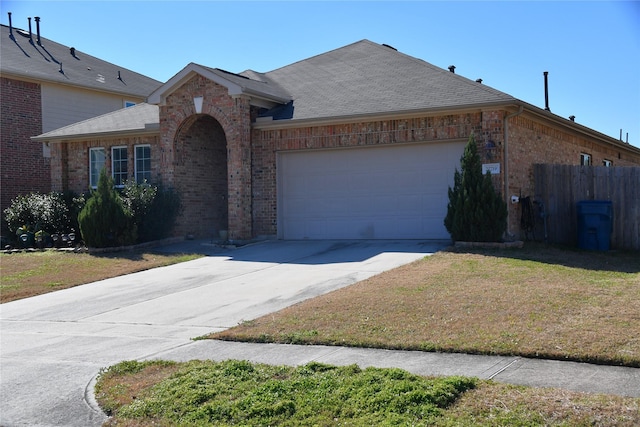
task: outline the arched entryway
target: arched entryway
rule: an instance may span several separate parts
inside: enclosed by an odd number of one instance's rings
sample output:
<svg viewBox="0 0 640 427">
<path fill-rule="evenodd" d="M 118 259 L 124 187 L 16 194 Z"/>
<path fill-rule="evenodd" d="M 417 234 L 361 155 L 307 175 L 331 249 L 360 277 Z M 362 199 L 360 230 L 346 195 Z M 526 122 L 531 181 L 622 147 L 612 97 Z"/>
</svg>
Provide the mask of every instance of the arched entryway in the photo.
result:
<svg viewBox="0 0 640 427">
<path fill-rule="evenodd" d="M 227 160 L 227 141 L 225 133 L 220 123 L 215 119 L 208 115 L 201 114 L 192 116 L 185 120 L 177 132 L 174 140 L 175 154 L 175 183 L 181 196 L 183 211 L 177 223 L 178 233 L 185 235 L 192 235 L 199 238 L 218 238 L 220 230 L 228 230 L 228 195 Z"/>
</svg>

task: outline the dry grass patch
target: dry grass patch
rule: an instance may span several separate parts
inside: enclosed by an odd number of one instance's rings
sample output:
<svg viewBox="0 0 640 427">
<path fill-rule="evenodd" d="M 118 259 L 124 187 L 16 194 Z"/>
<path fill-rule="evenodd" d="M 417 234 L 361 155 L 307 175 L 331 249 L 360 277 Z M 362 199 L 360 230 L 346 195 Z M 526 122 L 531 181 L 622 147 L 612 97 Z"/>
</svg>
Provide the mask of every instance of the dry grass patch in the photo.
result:
<svg viewBox="0 0 640 427">
<path fill-rule="evenodd" d="M 122 252 L 103 254 L 97 254 L 79 253 L 47 250 L 43 251 L 0 254 L 0 303 L 8 302 L 96 281 L 127 274 L 186 261 L 200 257 L 200 255 L 188 254 L 157 254 L 149 252 Z"/>
<path fill-rule="evenodd" d="M 640 366 L 640 262 L 637 253 L 591 253 L 530 244 L 523 249 L 487 250 L 468 252 L 446 251 L 379 275 L 354 285 L 296 305 L 211 336 L 217 339 L 358 346 L 401 349 L 513 355 Z"/>
<path fill-rule="evenodd" d="M 448 412 L 447 422 L 442 425 L 471 426 L 509 426 L 516 425 L 539 426 L 579 426 L 628 427 L 640 425 L 640 399 L 608 395 L 573 392 L 552 388 L 534 388 L 487 382 L 481 382 L 476 389 L 467 391 Z"/>
</svg>

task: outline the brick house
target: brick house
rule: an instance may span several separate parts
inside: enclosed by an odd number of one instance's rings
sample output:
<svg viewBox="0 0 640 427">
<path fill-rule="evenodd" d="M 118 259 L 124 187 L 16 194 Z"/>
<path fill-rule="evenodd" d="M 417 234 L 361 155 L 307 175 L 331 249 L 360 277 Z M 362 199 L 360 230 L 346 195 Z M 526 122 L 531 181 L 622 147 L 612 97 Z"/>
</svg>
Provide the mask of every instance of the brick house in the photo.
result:
<svg viewBox="0 0 640 427">
<path fill-rule="evenodd" d="M 148 103 L 52 131 L 33 139 L 51 143 L 53 189 L 87 190 L 98 167 L 106 166 L 116 178 L 146 178 L 178 189 L 186 206 L 175 233 L 209 237 L 227 229 L 231 239 L 273 238 L 292 239 L 393 239 L 398 238 L 449 239 L 443 224 L 448 199 L 447 192 L 469 136 L 474 134 L 486 167 L 492 171 L 496 187 L 508 201 L 511 194 L 533 194 L 533 163 L 640 165 L 639 149 L 472 80 L 401 53 L 391 47 L 364 40 L 266 73 L 248 71 L 238 74 L 191 63 L 148 96 Z M 519 236 L 519 205 L 509 204 L 509 234 Z M 105 161 L 94 163 L 93 152 L 103 153 Z"/>
<path fill-rule="evenodd" d="M 143 102 L 150 93 L 160 86 L 160 82 L 43 37 L 40 30 L 40 19 L 36 17 L 34 22 L 29 18 L 29 29 L 25 30 L 12 26 L 0 26 L 0 44 L 2 60 L 0 64 L 0 102 L 1 108 L 0 147 L 1 151 L 0 172 L 1 185 L 0 212 L 4 211 L 17 195 L 33 192 L 48 193 L 51 189 L 50 151 L 47 144 L 31 140 L 31 137 L 83 120 Z"/>
</svg>

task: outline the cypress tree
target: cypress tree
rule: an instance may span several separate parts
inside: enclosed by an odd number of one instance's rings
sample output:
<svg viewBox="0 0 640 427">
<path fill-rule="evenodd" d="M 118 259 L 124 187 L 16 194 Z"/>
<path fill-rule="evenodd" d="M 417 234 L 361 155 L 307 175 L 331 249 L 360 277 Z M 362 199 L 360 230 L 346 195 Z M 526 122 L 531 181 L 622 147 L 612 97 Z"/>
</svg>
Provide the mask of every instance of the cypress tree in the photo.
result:
<svg viewBox="0 0 640 427">
<path fill-rule="evenodd" d="M 131 244 L 136 241 L 136 228 L 131 217 L 125 209 L 121 198 L 113 187 L 113 181 L 104 168 L 100 175 L 97 188 L 88 200 L 78 216 L 78 221 L 81 234 L 86 245 L 97 248 Z"/>
<path fill-rule="evenodd" d="M 507 226 L 507 206 L 503 199 L 495 190 L 489 172 L 483 175 L 481 162 L 474 136 L 471 134 L 461 159 L 461 171 L 455 170 L 454 177 L 454 187 L 448 189 L 449 200 L 444 225 L 454 241 L 496 242 L 501 240 Z"/>
</svg>

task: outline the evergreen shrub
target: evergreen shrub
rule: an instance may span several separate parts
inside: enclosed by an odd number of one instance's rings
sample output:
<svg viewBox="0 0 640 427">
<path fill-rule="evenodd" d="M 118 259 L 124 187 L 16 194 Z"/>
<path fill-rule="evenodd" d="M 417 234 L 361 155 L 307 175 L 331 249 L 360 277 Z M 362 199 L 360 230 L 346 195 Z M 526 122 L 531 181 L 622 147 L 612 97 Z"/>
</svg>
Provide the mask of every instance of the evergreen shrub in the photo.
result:
<svg viewBox="0 0 640 427">
<path fill-rule="evenodd" d="M 454 241 L 491 242 L 500 242 L 507 227 L 507 206 L 501 195 L 496 192 L 489 171 L 483 176 L 481 162 L 474 136 L 471 134 L 461 159 L 461 171 L 456 170 L 454 174 L 454 188 L 449 187 L 448 193 L 449 199 L 444 225 Z"/>
<path fill-rule="evenodd" d="M 102 169 L 97 188 L 91 195 L 77 217 L 81 234 L 84 241 L 87 246 L 99 248 L 133 244 L 137 239 L 137 233 L 136 226 L 130 213 L 124 206 L 122 199 L 113 186 L 113 179 Z"/>
</svg>

